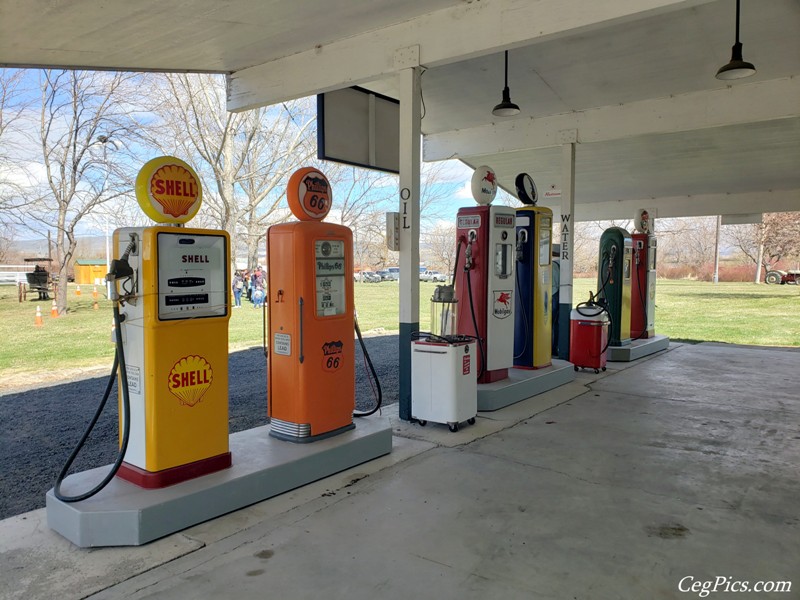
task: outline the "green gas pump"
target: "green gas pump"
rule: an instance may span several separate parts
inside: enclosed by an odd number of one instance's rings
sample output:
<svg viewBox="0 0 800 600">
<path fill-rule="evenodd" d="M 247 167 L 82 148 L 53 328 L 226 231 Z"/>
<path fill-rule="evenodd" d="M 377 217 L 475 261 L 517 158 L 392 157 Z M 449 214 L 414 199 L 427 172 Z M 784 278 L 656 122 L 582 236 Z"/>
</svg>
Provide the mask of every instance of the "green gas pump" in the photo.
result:
<svg viewBox="0 0 800 600">
<path fill-rule="evenodd" d="M 632 270 L 632 238 L 628 231 L 619 227 L 612 227 L 605 230 L 600 239 L 597 297 L 599 302 L 605 302 L 611 321 L 609 340 L 609 346 L 623 346 L 631 343 L 630 331 L 631 327 L 631 292 Z"/>
</svg>

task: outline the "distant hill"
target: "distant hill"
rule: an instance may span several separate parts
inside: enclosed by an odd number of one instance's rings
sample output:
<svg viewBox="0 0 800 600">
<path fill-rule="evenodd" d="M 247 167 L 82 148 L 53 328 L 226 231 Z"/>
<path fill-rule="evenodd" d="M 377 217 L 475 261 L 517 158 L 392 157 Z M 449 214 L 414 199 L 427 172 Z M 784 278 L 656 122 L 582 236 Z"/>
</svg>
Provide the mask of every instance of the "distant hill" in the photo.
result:
<svg viewBox="0 0 800 600">
<path fill-rule="evenodd" d="M 24 258 L 33 257 L 44 257 L 48 256 L 46 239 L 38 240 L 16 240 L 11 243 L 2 262 L 5 264 L 21 264 Z M 75 259 L 105 259 L 106 240 L 104 236 L 87 236 L 78 238 L 78 243 L 75 255 Z"/>
</svg>

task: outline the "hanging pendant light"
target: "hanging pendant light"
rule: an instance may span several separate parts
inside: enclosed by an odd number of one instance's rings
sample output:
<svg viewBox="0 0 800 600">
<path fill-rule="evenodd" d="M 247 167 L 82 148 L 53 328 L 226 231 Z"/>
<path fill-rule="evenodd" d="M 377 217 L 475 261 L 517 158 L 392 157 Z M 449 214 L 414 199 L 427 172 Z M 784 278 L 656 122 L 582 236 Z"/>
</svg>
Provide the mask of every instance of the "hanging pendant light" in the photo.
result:
<svg viewBox="0 0 800 600">
<path fill-rule="evenodd" d="M 736 0 L 736 36 L 735 43 L 732 48 L 732 57 L 730 62 L 719 69 L 715 76 L 719 80 L 729 80 L 738 79 L 750 76 L 757 72 L 753 64 L 743 60 L 742 55 L 742 45 L 739 39 L 740 11 L 740 0 Z"/>
<path fill-rule="evenodd" d="M 505 86 L 502 93 L 502 101 L 493 108 L 492 113 L 493 115 L 502 117 L 513 116 L 519 114 L 520 110 L 519 106 L 510 101 L 510 91 L 508 85 L 508 51 L 505 51 Z"/>
</svg>

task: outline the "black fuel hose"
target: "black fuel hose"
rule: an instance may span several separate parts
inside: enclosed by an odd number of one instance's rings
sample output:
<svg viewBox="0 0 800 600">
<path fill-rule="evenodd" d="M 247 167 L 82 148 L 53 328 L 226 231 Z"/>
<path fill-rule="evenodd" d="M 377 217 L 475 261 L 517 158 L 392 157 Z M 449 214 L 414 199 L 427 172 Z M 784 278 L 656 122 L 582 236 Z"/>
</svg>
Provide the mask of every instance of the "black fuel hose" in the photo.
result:
<svg viewBox="0 0 800 600">
<path fill-rule="evenodd" d="M 519 354 L 515 355 L 514 359 L 521 358 L 525 353 L 527 349 L 529 334 L 530 336 L 527 317 L 525 309 L 525 305 L 522 299 L 522 288 L 519 267 L 517 264 L 516 274 L 517 294 L 518 298 L 517 303 L 517 310 L 521 312 L 524 328 L 524 335 L 523 339 L 524 343 L 523 347 Z"/>
<path fill-rule="evenodd" d="M 484 342 L 480 337 L 474 307 L 473 296 L 471 282 L 471 271 L 465 266 L 464 271 L 467 281 L 468 293 L 471 316 L 475 332 L 475 337 L 481 356 L 481 368 L 478 374 L 477 378 L 480 379 L 486 371 L 486 357 L 484 347 Z"/>
<path fill-rule="evenodd" d="M 368 411 L 362 412 L 353 412 L 353 417 L 365 417 L 370 416 L 377 412 L 381 407 L 382 403 L 382 391 L 377 374 L 366 347 L 356 318 L 354 318 L 354 328 L 366 360 L 377 388 L 377 401 L 375 406 Z"/>
<path fill-rule="evenodd" d="M 111 373 L 102 399 L 93 417 L 76 446 L 65 463 L 56 479 L 53 491 L 55 497 L 62 502 L 71 503 L 81 501 L 92 497 L 108 485 L 118 471 L 123 461 L 128 446 L 130 431 L 130 404 L 127 377 L 127 372 L 122 343 L 121 325 L 122 319 L 120 315 L 118 306 L 115 302 L 113 309 L 116 338 L 116 350 Z M 118 369 L 122 396 L 123 414 L 123 435 L 122 442 L 115 461 L 111 469 L 101 482 L 87 492 L 72 496 L 68 496 L 61 493 L 61 486 L 69 470 L 97 422 L 108 400 Z"/>
<path fill-rule="evenodd" d="M 575 310 L 582 316 L 591 317 L 597 316 L 599 308 L 600 313 L 605 312 L 609 321 L 609 334 L 606 345 L 601 352 L 601 356 L 606 351 L 610 345 L 611 336 L 610 333 L 613 326 L 613 318 L 608 305 L 608 301 L 605 294 L 605 288 L 611 276 L 610 268 L 609 267 L 605 279 L 601 281 L 600 289 L 596 296 L 590 295 L 590 300 L 579 303 L 575 306 Z M 602 272 L 608 256 L 604 254 L 601 260 L 600 270 Z M 581 308 L 592 308 L 593 312 L 583 312 Z M 595 298 L 600 298 L 600 301 L 596 301 Z"/>
</svg>

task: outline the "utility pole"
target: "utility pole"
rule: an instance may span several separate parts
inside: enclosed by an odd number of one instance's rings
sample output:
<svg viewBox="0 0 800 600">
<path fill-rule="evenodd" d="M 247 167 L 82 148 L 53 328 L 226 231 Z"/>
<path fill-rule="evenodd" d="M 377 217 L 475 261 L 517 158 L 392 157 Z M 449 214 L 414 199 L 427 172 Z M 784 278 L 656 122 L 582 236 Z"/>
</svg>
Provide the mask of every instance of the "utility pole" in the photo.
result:
<svg viewBox="0 0 800 600">
<path fill-rule="evenodd" d="M 721 215 L 717 215 L 716 228 L 715 253 L 713 283 L 718 285 L 719 279 L 719 265 L 720 239 L 721 219 Z"/>
</svg>

